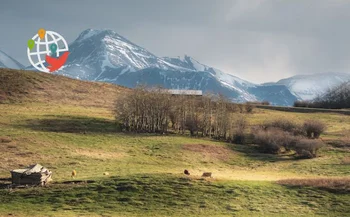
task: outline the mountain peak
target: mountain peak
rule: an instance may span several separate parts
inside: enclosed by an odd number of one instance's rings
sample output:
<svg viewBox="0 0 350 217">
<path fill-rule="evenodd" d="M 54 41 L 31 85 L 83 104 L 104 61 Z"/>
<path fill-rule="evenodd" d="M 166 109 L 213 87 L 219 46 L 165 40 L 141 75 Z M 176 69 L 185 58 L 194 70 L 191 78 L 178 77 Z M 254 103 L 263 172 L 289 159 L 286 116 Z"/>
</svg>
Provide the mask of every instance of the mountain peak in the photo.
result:
<svg viewBox="0 0 350 217">
<path fill-rule="evenodd" d="M 81 41 L 97 37 L 103 38 L 107 36 L 108 36 L 121 40 L 127 40 L 116 32 L 112 30 L 108 29 L 90 29 L 92 28 L 84 30 L 81 34 L 80 34 L 76 40 L 77 41 Z"/>
<path fill-rule="evenodd" d="M 166 88 L 175 89 L 194 89 L 216 93 L 221 93 L 233 100 L 238 101 L 252 101 L 261 99 L 252 93 L 253 89 L 258 87 L 254 84 L 201 63 L 190 56 L 186 54 L 184 56 L 172 58 L 168 57 L 161 58 L 153 54 L 147 50 L 129 41 L 112 30 L 105 29 L 101 30 L 87 29 L 80 34 L 76 41 L 70 44 L 70 54 L 67 62 L 64 68 L 57 73 L 80 79 L 109 82 L 129 87 L 134 87 L 138 84 L 160 85 Z M 288 105 L 292 103 L 294 99 L 289 97 Z"/>
</svg>

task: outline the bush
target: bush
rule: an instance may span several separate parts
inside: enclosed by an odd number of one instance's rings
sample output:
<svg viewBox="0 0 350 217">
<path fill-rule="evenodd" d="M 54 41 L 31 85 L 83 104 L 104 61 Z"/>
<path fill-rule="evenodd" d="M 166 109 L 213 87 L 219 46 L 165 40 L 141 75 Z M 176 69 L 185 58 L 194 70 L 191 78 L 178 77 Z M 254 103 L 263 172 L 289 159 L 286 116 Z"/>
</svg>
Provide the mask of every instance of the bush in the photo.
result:
<svg viewBox="0 0 350 217">
<path fill-rule="evenodd" d="M 317 151 L 325 144 L 317 140 L 312 140 L 305 138 L 306 134 L 310 138 L 318 138 L 323 131 L 325 130 L 325 126 L 322 122 L 310 120 L 306 121 L 302 126 L 295 123 L 286 119 L 281 119 L 270 122 L 267 122 L 252 129 L 253 134 L 255 142 L 258 146 L 261 151 L 265 153 L 269 153 L 276 154 L 280 153 L 284 151 L 288 151 L 295 150 L 296 154 L 301 157 L 306 158 L 312 158 L 317 157 Z"/>
<path fill-rule="evenodd" d="M 293 106 L 296 107 L 301 107 L 308 108 L 310 106 L 310 102 L 308 101 L 295 101 Z"/>
<path fill-rule="evenodd" d="M 254 134 L 254 138 L 255 142 L 259 147 L 260 150 L 265 153 L 269 153 L 274 154 L 281 153 L 283 150 L 288 151 L 292 149 L 298 141 L 300 138 L 294 136 L 287 132 L 274 128 L 276 129 L 262 130 L 257 130 Z"/>
<path fill-rule="evenodd" d="M 254 135 L 255 142 L 259 147 L 260 151 L 267 153 L 275 154 L 280 152 L 280 138 L 278 134 L 275 134 L 270 131 L 266 131 L 260 130 L 261 131 L 257 131 Z"/>
<path fill-rule="evenodd" d="M 245 117 L 243 116 L 238 116 L 238 117 L 235 121 L 234 126 L 235 124 L 235 130 L 233 134 L 232 141 L 234 143 L 239 144 L 243 144 L 245 141 L 245 136 L 244 132 L 246 128 L 248 123 Z"/>
<path fill-rule="evenodd" d="M 262 125 L 263 128 L 265 129 L 269 129 L 273 128 L 282 129 L 280 130 L 293 133 L 300 129 L 301 127 L 297 125 L 297 124 L 293 122 L 288 120 L 289 119 L 279 119 L 271 122 L 267 122 Z"/>
<path fill-rule="evenodd" d="M 299 141 L 300 139 L 301 141 L 302 137 L 292 135 L 288 133 L 284 133 L 283 142 L 283 144 L 282 144 L 286 151 L 289 151 L 294 150 L 294 149 L 296 145 Z"/>
<path fill-rule="evenodd" d="M 319 138 L 320 134 L 324 132 L 326 128 L 326 125 L 323 123 L 319 121 L 315 120 L 307 120 L 306 122 L 305 120 L 303 127 L 304 131 L 306 134 L 308 138 Z"/>
<path fill-rule="evenodd" d="M 301 139 L 296 143 L 294 148 L 299 157 L 306 158 L 312 158 L 317 157 L 317 154 L 318 150 L 324 146 L 324 143 L 321 141 L 317 140 Z"/>
<path fill-rule="evenodd" d="M 247 113 L 252 113 L 255 107 L 253 107 L 255 106 L 250 103 L 248 103 L 245 105 L 245 109 Z"/>
</svg>

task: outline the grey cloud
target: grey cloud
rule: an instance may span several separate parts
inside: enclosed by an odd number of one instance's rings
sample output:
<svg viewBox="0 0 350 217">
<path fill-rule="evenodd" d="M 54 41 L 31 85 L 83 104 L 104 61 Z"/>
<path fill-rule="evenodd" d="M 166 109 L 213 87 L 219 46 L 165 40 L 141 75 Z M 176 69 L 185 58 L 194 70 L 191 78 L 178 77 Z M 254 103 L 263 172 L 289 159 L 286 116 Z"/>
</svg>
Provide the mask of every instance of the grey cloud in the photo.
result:
<svg viewBox="0 0 350 217">
<path fill-rule="evenodd" d="M 25 53 L 27 39 L 33 35 L 37 29 L 42 27 L 59 32 L 70 42 L 76 38 L 80 32 L 88 28 L 107 29 L 112 29 L 139 45 L 144 47 L 159 56 L 176 56 L 187 54 L 202 62 L 251 81 L 258 82 L 274 81 L 289 76 L 297 74 L 329 72 L 349 72 L 350 45 L 348 41 L 350 34 L 348 23 L 350 19 L 350 2 L 345 0 L 248 0 L 147 0 L 111 1 L 106 0 L 96 1 L 88 0 L 64 1 L 39 1 L 31 0 L 30 4 L 24 0 L 2 2 L 0 10 L 0 26 L 2 30 L 0 48 L 24 64 L 28 64 Z"/>
</svg>

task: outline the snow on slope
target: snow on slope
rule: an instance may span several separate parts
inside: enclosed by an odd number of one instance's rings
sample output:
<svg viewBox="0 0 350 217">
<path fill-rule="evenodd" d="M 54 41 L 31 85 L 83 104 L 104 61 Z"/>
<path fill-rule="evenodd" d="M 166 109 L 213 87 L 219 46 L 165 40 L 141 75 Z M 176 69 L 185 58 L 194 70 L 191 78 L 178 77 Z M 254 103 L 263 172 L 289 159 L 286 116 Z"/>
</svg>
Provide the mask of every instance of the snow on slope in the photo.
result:
<svg viewBox="0 0 350 217">
<path fill-rule="evenodd" d="M 251 83 L 213 68 L 205 65 L 186 55 L 182 58 L 167 58 L 169 57 L 160 58 L 143 48 L 133 43 L 111 30 L 97 30 L 89 29 L 82 32 L 76 40 L 70 44 L 70 53 L 66 66 L 59 73 L 80 79 L 99 80 L 108 81 L 112 82 L 117 80 L 121 74 L 129 73 L 133 73 L 139 70 L 150 68 L 156 68 L 166 70 L 184 72 L 208 72 L 213 75 L 216 79 L 224 85 L 237 90 L 248 95 L 250 94 L 243 92 L 246 88 L 255 85 Z M 79 66 L 84 69 L 76 70 Z"/>
<path fill-rule="evenodd" d="M 299 75 L 278 81 L 276 84 L 281 84 L 287 86 L 289 90 L 301 100 L 311 100 L 322 94 L 329 89 L 338 85 L 342 83 L 350 80 L 350 74 L 342 73 L 319 73 L 321 74 L 303 75 Z"/>
<path fill-rule="evenodd" d="M 269 92 L 269 87 L 265 87 L 264 92 L 267 97 L 257 94 L 261 85 L 257 85 L 203 64 L 188 56 L 173 58 L 168 57 L 160 58 L 143 48 L 133 43 L 111 30 L 97 30 L 89 29 L 82 32 L 74 42 L 70 44 L 70 53 L 65 67 L 56 73 L 79 79 L 108 82 L 130 87 L 134 87 L 138 84 L 159 85 L 166 87 L 164 88 L 198 89 L 215 93 L 221 93 L 236 101 L 243 101 L 268 100 L 274 95 L 274 100 L 278 97 L 285 98 L 286 94 L 277 96 L 270 93 L 281 90 L 275 87 Z M 283 101 L 287 101 L 289 105 L 294 100 L 293 96 Z"/>
<path fill-rule="evenodd" d="M 256 86 L 256 85 L 252 83 L 239 78 L 230 74 L 222 72 L 221 70 L 210 67 L 199 62 L 193 58 L 186 55 L 185 54 L 184 58 L 180 57 L 174 58 L 164 57 L 163 59 L 167 61 L 172 62 L 175 64 L 178 64 L 189 69 L 189 70 L 200 71 L 205 71 L 209 72 L 221 82 L 225 85 L 226 85 L 234 89 L 238 89 Z"/>
<path fill-rule="evenodd" d="M 24 66 L 14 59 L 2 51 L 0 49 L 0 68 L 6 68 L 19 69 L 23 69 L 24 67 Z"/>
</svg>

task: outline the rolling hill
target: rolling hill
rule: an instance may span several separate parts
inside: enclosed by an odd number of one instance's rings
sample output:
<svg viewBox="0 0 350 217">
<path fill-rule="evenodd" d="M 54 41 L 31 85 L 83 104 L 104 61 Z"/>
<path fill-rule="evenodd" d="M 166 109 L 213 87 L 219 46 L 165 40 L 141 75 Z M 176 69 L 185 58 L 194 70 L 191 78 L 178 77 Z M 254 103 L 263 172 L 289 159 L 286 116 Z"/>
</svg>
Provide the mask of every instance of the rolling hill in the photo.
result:
<svg viewBox="0 0 350 217">
<path fill-rule="evenodd" d="M 92 106 L 109 108 L 113 107 L 115 101 L 118 95 L 128 90 L 129 89 L 112 84 L 97 82 L 93 82 L 83 81 L 62 76 L 39 72 L 35 72 L 23 70 L 3 69 L 0 68 L 0 103 L 11 102 L 37 102 L 54 104 L 56 103 L 85 106 Z"/>
<path fill-rule="evenodd" d="M 327 124 L 327 130 L 321 139 L 334 142 L 321 150 L 319 158 L 309 159 L 295 159 L 292 154 L 275 155 L 259 153 L 252 142 L 242 145 L 222 142 L 204 138 L 175 135 L 143 134 L 135 134 L 119 132 L 115 120 L 113 109 L 115 98 L 130 90 L 111 84 L 76 80 L 62 76 L 21 70 L 0 69 L 0 209 L 0 216 L 176 216 L 345 216 L 350 212 L 349 175 L 349 151 L 347 146 L 339 146 L 339 141 L 347 136 L 350 129 L 350 116 L 328 113 L 304 113 L 273 111 L 258 109 L 245 117 L 251 127 L 268 120 L 285 118 L 299 122 L 311 119 L 317 119 Z M 10 170 L 27 166 L 38 162 L 53 171 L 54 182 L 45 187 L 10 188 Z M 201 178 L 202 172 L 213 172 L 213 178 Z M 184 169 L 188 169 L 192 174 L 186 177 L 183 173 Z M 73 169 L 77 171 L 77 176 L 72 180 L 71 173 Z"/>
</svg>

